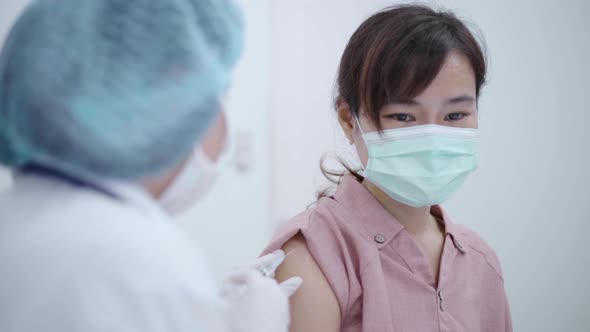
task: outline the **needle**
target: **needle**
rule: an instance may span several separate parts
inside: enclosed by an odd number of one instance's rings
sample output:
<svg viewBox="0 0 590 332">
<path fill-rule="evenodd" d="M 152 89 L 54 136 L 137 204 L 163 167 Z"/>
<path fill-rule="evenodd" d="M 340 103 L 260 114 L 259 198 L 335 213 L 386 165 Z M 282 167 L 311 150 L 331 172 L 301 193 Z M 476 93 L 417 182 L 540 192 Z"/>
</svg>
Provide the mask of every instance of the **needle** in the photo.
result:
<svg viewBox="0 0 590 332">
<path fill-rule="evenodd" d="M 260 271 L 264 277 L 273 277 L 274 274 L 276 270 L 284 261 L 294 250 L 291 250 L 291 251 L 281 258 L 276 260 L 268 265 L 264 267 L 262 267 L 261 271 Z"/>
</svg>

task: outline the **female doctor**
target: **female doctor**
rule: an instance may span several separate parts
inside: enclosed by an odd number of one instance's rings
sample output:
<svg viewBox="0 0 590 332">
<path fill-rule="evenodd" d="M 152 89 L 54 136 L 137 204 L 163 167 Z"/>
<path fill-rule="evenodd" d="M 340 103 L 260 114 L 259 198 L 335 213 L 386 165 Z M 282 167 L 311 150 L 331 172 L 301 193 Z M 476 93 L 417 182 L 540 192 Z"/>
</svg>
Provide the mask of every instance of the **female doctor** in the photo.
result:
<svg viewBox="0 0 590 332">
<path fill-rule="evenodd" d="M 287 331 L 289 321 L 288 298 L 302 282 L 298 277 L 280 285 L 268 277 L 284 254 L 277 252 L 230 276 L 218 293 L 203 261 L 169 217 L 191 206 L 210 178 L 211 164 L 222 149 L 226 131 L 219 101 L 229 85 L 231 70 L 241 51 L 242 29 L 240 13 L 231 0 L 37 0 L 28 7 L 15 24 L 0 55 L 0 162 L 15 172 L 14 188 L 0 196 L 0 331 L 126 331 Z"/>
</svg>

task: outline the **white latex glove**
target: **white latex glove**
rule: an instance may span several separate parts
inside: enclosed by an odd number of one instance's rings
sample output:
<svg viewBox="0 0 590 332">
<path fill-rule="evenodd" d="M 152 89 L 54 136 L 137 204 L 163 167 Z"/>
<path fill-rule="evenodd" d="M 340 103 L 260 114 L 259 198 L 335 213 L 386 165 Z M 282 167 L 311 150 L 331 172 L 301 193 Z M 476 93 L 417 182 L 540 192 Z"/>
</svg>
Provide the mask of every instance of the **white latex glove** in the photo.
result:
<svg viewBox="0 0 590 332">
<path fill-rule="evenodd" d="M 260 271 L 262 275 L 267 277 L 274 278 L 275 276 L 275 270 L 282 264 L 285 259 L 285 255 L 282 250 L 278 250 L 274 252 L 262 257 L 258 258 L 253 266 L 256 270 Z M 292 296 L 302 284 L 302 280 L 298 277 L 294 277 L 287 280 L 280 284 L 281 288 L 288 297 Z"/>
<path fill-rule="evenodd" d="M 253 266 L 234 272 L 224 284 L 221 294 L 227 305 L 226 310 L 226 320 L 232 332 L 288 332 L 290 320 L 289 313 L 289 297 L 298 289 L 302 282 L 301 278 L 297 277 L 291 278 L 280 285 L 271 277 L 276 269 L 284 259 L 283 251 L 278 251 L 258 259 Z M 260 271 L 266 269 L 266 276 Z"/>
</svg>

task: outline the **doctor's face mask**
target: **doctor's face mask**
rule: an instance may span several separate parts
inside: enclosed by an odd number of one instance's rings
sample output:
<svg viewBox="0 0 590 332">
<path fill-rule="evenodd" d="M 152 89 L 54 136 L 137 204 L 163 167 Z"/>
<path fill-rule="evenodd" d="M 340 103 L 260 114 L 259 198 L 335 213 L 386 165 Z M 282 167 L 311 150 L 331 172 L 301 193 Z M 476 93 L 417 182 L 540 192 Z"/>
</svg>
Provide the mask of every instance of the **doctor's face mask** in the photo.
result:
<svg viewBox="0 0 590 332">
<path fill-rule="evenodd" d="M 204 198 L 212 189 L 217 180 L 220 173 L 222 163 L 220 162 L 228 152 L 229 148 L 227 124 L 225 114 L 222 112 L 200 143 L 195 149 L 181 170 L 158 199 L 160 204 L 169 215 L 176 216 L 182 214 Z"/>
</svg>

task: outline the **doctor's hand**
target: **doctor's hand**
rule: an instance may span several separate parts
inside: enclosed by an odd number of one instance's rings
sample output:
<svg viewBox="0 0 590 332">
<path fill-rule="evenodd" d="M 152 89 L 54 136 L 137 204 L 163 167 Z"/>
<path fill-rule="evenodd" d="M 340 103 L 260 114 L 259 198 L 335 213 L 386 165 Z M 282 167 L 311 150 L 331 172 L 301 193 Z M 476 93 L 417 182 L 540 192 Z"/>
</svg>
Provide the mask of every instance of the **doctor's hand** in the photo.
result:
<svg viewBox="0 0 590 332">
<path fill-rule="evenodd" d="M 223 286 L 221 295 L 226 304 L 226 321 L 230 327 L 231 332 L 288 332 L 290 320 L 289 313 L 289 298 L 301 285 L 303 279 L 296 277 L 290 279 L 279 285 L 272 277 L 276 268 L 284 260 L 284 254 L 281 250 L 258 259 L 253 266 L 234 272 L 228 279 Z"/>
<path fill-rule="evenodd" d="M 282 264 L 285 259 L 285 255 L 283 250 L 278 250 L 274 252 L 258 258 L 254 265 L 252 267 L 260 272 L 263 276 L 273 278 L 275 277 L 275 270 Z M 295 277 L 287 280 L 280 284 L 281 289 L 285 292 L 285 294 L 289 297 L 295 293 L 302 283 L 301 278 Z"/>
</svg>

